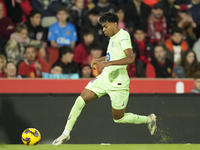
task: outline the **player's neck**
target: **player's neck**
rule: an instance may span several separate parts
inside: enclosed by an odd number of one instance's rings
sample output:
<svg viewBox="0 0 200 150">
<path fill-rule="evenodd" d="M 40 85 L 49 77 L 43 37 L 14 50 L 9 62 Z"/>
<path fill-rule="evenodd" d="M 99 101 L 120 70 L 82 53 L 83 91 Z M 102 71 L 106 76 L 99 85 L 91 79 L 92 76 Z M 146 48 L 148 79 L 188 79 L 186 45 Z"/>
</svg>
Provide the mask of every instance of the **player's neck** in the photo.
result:
<svg viewBox="0 0 200 150">
<path fill-rule="evenodd" d="M 117 28 L 114 30 L 114 34 L 111 36 L 114 36 L 119 32 L 120 28 Z"/>
<path fill-rule="evenodd" d="M 58 22 L 61 27 L 66 27 L 67 22 L 65 21 L 60 21 Z"/>
</svg>

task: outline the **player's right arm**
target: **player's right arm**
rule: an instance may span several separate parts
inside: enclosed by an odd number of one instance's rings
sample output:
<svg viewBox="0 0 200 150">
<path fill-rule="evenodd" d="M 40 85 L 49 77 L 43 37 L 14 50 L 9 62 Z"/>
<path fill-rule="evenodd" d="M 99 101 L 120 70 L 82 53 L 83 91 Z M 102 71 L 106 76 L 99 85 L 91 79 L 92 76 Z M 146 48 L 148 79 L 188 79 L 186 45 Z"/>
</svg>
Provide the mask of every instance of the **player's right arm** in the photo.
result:
<svg viewBox="0 0 200 150">
<path fill-rule="evenodd" d="M 99 63 L 106 60 L 106 56 L 102 57 L 98 59 L 93 60 L 91 63 L 91 67 L 94 69 L 97 69 L 93 66 L 97 64 L 98 66 L 98 62 Z"/>
</svg>

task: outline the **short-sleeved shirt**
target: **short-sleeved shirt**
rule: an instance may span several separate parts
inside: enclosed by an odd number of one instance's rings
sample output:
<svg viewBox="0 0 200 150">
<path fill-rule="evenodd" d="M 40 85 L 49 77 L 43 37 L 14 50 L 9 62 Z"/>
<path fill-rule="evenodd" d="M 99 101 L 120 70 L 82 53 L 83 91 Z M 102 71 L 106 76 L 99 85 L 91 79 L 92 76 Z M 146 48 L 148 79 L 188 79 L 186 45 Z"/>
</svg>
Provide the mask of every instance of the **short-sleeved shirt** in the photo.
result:
<svg viewBox="0 0 200 150">
<path fill-rule="evenodd" d="M 132 50 L 132 46 L 130 36 L 128 32 L 123 30 L 124 29 L 120 29 L 119 32 L 110 38 L 107 50 L 107 54 L 106 61 L 109 61 L 118 60 L 126 57 L 124 50 L 131 48 Z M 104 77 L 105 81 L 109 88 L 114 90 L 117 89 L 125 89 L 129 88 L 129 82 L 130 82 L 128 74 L 126 69 L 127 65 L 110 65 L 112 66 L 105 67 L 102 73 L 102 74 L 105 78 Z"/>
<path fill-rule="evenodd" d="M 68 22 L 67 23 L 66 27 L 64 27 L 64 28 L 60 26 L 58 22 L 54 24 L 49 27 L 48 40 L 49 41 L 54 41 L 60 46 L 70 46 L 73 41 L 77 41 L 77 35 L 76 30 L 74 25 Z"/>
</svg>

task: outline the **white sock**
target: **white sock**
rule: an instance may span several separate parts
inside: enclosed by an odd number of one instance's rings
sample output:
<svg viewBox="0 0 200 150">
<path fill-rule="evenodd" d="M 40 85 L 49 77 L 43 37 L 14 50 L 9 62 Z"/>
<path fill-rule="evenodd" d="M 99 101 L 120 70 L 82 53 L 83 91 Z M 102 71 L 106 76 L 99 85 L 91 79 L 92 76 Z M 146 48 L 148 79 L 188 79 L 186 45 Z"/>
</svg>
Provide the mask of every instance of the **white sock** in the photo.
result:
<svg viewBox="0 0 200 150">
<path fill-rule="evenodd" d="M 147 116 L 147 124 L 151 122 L 151 118 Z"/>
<path fill-rule="evenodd" d="M 147 116 L 147 123 L 150 123 L 151 122 L 151 118 Z"/>
<path fill-rule="evenodd" d="M 66 134 L 64 135 L 69 136 L 71 131 L 66 129 L 64 129 L 63 134 Z"/>
</svg>

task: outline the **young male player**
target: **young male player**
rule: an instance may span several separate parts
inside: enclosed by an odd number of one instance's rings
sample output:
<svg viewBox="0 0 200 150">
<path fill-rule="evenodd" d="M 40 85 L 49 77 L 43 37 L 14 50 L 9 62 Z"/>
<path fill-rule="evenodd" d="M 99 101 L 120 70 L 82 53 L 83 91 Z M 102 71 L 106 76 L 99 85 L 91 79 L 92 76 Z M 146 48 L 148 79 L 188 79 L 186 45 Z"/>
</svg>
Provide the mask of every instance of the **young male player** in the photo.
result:
<svg viewBox="0 0 200 150">
<path fill-rule="evenodd" d="M 155 131 L 156 127 L 156 115 L 152 114 L 148 116 L 141 116 L 131 113 L 125 113 L 125 109 L 127 105 L 128 101 L 129 93 L 129 78 L 127 74 L 126 68 L 128 64 L 132 64 L 135 60 L 135 56 L 132 50 L 131 42 L 129 34 L 125 30 L 119 29 L 118 24 L 118 19 L 117 15 L 113 13 L 107 12 L 100 17 L 99 21 L 103 28 L 103 31 L 106 36 L 110 37 L 110 39 L 107 50 L 107 56 L 102 57 L 91 62 L 91 67 L 96 64 L 99 70 L 103 70 L 103 72 L 92 81 L 90 81 L 81 94 L 76 100 L 75 104 L 72 108 L 65 128 L 61 136 L 54 140 L 52 144 L 55 145 L 59 145 L 69 140 L 70 138 L 70 133 L 74 125 L 84 106 L 91 101 L 100 97 L 106 94 L 108 94 L 110 97 L 112 105 L 112 110 L 114 122 L 118 123 L 135 124 L 147 124 L 151 135 L 153 135 Z"/>
</svg>

